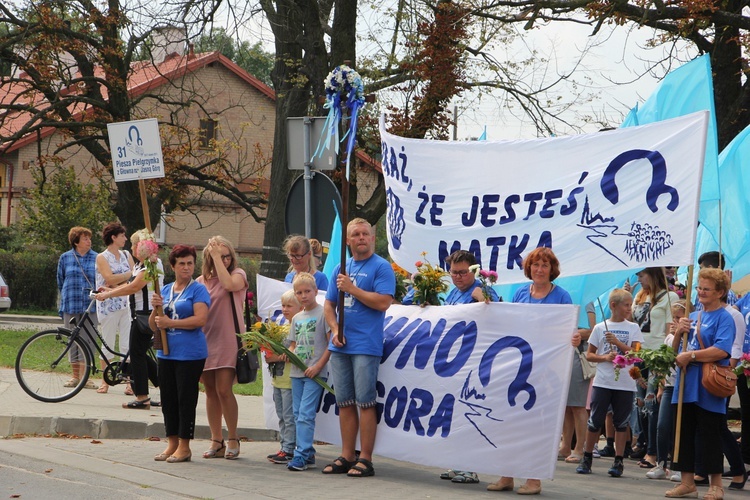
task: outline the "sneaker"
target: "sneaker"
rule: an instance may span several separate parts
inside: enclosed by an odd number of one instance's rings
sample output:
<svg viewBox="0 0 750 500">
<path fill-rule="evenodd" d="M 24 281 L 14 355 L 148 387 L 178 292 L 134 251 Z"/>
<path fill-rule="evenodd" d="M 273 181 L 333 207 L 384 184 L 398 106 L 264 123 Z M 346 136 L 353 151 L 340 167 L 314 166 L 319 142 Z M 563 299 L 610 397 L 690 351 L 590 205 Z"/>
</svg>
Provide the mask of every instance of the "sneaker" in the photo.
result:
<svg viewBox="0 0 750 500">
<path fill-rule="evenodd" d="M 622 461 L 616 460 L 615 461 L 608 471 L 608 474 L 613 477 L 621 477 L 623 473 L 624 469 L 624 466 Z"/>
<path fill-rule="evenodd" d="M 646 477 L 650 479 L 665 479 L 667 476 L 667 471 L 662 467 L 658 465 L 646 473 Z"/>
<path fill-rule="evenodd" d="M 592 452 L 593 458 L 601 458 L 600 452 L 599 452 L 598 448 L 598 444 L 595 444 L 595 446 Z"/>
<path fill-rule="evenodd" d="M 680 483 L 681 481 L 681 473 L 680 471 L 676 471 L 671 475 L 670 480 L 671 481 Z"/>
<path fill-rule="evenodd" d="M 591 474 L 592 459 L 585 456 L 584 457 L 579 465 L 576 469 L 577 474 Z"/>
<path fill-rule="evenodd" d="M 303 471 L 308 469 L 308 466 L 301 458 L 297 457 L 291 460 L 287 465 L 288 470 L 293 471 Z"/>
<path fill-rule="evenodd" d="M 614 447 L 609 445 L 604 445 L 606 446 L 599 451 L 600 457 L 613 457 L 615 456 L 615 452 Z"/>
<path fill-rule="evenodd" d="M 315 468 L 316 466 L 316 460 L 315 455 L 311 455 L 306 461 L 306 464 L 308 469 Z"/>
<path fill-rule="evenodd" d="M 277 464 L 288 464 L 293 458 L 293 454 L 284 452 L 285 451 L 281 450 L 275 454 L 269 455 L 267 457 L 270 462 Z"/>
</svg>

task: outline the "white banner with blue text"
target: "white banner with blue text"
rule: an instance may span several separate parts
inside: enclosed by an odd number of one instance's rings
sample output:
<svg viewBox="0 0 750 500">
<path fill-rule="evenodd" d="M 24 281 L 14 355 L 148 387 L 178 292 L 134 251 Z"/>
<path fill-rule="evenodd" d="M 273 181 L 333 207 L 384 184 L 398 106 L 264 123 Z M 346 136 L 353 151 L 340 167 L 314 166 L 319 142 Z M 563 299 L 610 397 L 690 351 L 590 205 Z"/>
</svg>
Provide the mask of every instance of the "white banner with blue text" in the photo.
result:
<svg viewBox="0 0 750 500">
<path fill-rule="evenodd" d="M 378 378 L 378 428 L 375 449 L 377 455 L 432 466 L 527 478 L 553 478 L 574 353 L 570 341 L 577 324 L 578 306 L 498 303 L 429 307 L 393 305 L 386 311 L 384 351 Z M 335 400 L 332 394 L 325 393 L 321 399 L 316 422 L 315 439 L 334 444 L 341 443 Z M 281 310 L 271 304 L 290 286 L 258 275 L 259 304 L 265 304 L 263 311 Z M 278 428 L 269 394 L 270 383 L 264 392 L 268 428 Z"/>
<path fill-rule="evenodd" d="M 390 255 L 403 269 L 412 270 L 416 261 L 425 260 L 443 266 L 446 257 L 460 248 L 474 253 L 483 269 L 497 270 L 499 284 L 525 281 L 520 270 L 523 256 L 538 246 L 551 247 L 562 264 L 562 277 L 654 266 L 692 264 L 708 115 L 705 111 L 649 125 L 575 136 L 513 141 L 440 141 L 403 138 L 387 133 L 381 116 L 382 166 L 386 184 L 388 241 Z"/>
</svg>

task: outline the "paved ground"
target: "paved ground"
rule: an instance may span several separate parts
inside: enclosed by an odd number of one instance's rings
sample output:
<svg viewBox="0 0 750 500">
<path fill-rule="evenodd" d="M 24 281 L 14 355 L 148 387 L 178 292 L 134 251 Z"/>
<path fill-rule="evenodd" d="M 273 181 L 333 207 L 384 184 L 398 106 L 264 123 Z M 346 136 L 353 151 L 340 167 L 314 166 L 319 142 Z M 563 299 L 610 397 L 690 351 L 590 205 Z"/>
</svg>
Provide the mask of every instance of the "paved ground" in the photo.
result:
<svg viewBox="0 0 750 500">
<path fill-rule="evenodd" d="M 99 474 L 105 483 L 109 477 L 132 484 L 136 496 L 161 497 L 210 498 L 214 499 L 257 498 L 347 499 L 352 498 L 486 498 L 502 496 L 516 498 L 510 493 L 486 492 L 486 483 L 498 480 L 497 476 L 482 475 L 480 484 L 457 484 L 438 479 L 440 469 L 375 456 L 376 476 L 371 478 L 352 478 L 322 475 L 319 470 L 338 455 L 338 448 L 330 445 L 316 445 L 318 468 L 303 472 L 288 472 L 284 466 L 271 464 L 264 457 L 278 450 L 275 432 L 263 428 L 262 400 L 258 397 L 239 396 L 240 435 L 244 437 L 240 460 L 202 459 L 201 453 L 209 444 L 204 400 L 202 394 L 197 409 L 196 441 L 192 444 L 194 459 L 191 463 L 173 464 L 153 461 L 153 456 L 163 450 L 165 444 L 157 439 L 163 435 L 162 417 L 158 407 L 149 411 L 121 409 L 121 403 L 131 399 L 123 395 L 123 386 L 113 387 L 108 394 L 98 394 L 92 390 L 84 390 L 69 401 L 61 403 L 42 403 L 26 395 L 17 383 L 12 369 L 0 369 L 0 437 L 0 464 L 13 463 L 13 467 L 38 461 L 39 474 L 62 474 L 61 470 L 70 468 Z M 594 463 L 594 474 L 587 476 L 576 475 L 575 464 L 558 463 L 554 480 L 543 482 L 543 497 L 561 499 L 613 499 L 624 500 L 642 497 L 660 498 L 674 483 L 645 479 L 646 470 L 638 468 L 637 462 L 626 460 L 625 477 L 614 479 L 605 474 L 611 459 L 596 459 Z M 0 465 L 0 491 L 8 497 L 19 494 L 23 499 L 48 498 L 35 491 L 28 491 L 23 483 L 16 484 L 2 473 L 7 466 Z M 747 492 L 727 491 L 726 498 L 748 498 Z M 704 487 L 699 490 L 702 496 L 708 489 Z M 67 498 L 61 491 L 59 498 Z"/>
<path fill-rule="evenodd" d="M 486 491 L 486 485 L 498 477 L 482 475 L 480 484 L 470 485 L 456 484 L 438 479 L 440 469 L 379 457 L 375 458 L 376 476 L 370 479 L 320 475 L 319 469 L 338 455 L 338 447 L 318 444 L 317 469 L 301 472 L 289 472 L 282 466 L 269 463 L 264 456 L 277 451 L 276 433 L 262 428 L 262 402 L 260 397 L 240 396 L 240 435 L 249 439 L 242 443 L 240 460 L 234 461 L 220 459 L 206 460 L 199 455 L 208 445 L 204 399 L 198 405 L 197 438 L 193 445 L 194 459 L 191 463 L 173 464 L 153 461 L 152 456 L 163 451 L 164 443 L 156 440 L 163 434 L 160 411 L 122 410 L 120 403 L 129 399 L 122 394 L 123 387 L 114 387 L 105 396 L 88 389 L 64 403 L 41 403 L 27 396 L 17 384 L 13 370 L 0 369 L 0 435 L 9 437 L 0 441 L 0 453 L 13 457 L 38 459 L 47 474 L 55 474 L 55 464 L 101 474 L 104 481 L 109 477 L 130 482 L 136 488 L 160 489 L 166 495 L 220 499 L 243 498 L 351 498 L 490 498 L 503 494 Z M 660 498 L 673 483 L 645 479 L 645 471 L 632 461 L 626 461 L 625 477 L 615 479 L 605 475 L 611 459 L 597 459 L 594 464 L 594 474 L 586 476 L 575 475 L 575 465 L 559 462 L 554 480 L 543 483 L 543 497 L 564 499 L 629 499 L 646 496 Z M 21 494 L 24 499 L 40 498 L 23 490 L 24 484 L 7 484 L 0 479 L 0 490 L 10 495 Z M 746 498 L 746 492 L 730 492 L 725 498 Z"/>
</svg>

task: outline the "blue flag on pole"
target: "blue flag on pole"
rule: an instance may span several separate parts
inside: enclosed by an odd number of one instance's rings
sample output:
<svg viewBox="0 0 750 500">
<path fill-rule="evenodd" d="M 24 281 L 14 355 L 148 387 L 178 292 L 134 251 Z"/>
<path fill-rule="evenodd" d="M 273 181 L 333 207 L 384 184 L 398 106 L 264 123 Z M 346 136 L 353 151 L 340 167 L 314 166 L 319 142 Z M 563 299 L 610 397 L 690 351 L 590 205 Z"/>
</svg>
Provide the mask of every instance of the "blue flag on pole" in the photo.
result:
<svg viewBox="0 0 750 500">
<path fill-rule="evenodd" d="M 733 280 L 738 280 L 750 273 L 750 239 L 746 237 L 750 221 L 750 200 L 747 195 L 750 191 L 750 127 L 746 127 L 721 153 L 718 160 L 719 183 L 722 202 L 721 209 L 721 223 L 716 210 L 715 216 L 701 220 L 696 243 L 696 257 L 703 252 L 721 249 L 725 256 L 727 268 L 733 270 Z M 718 230 L 722 224 L 722 231 Z M 721 242 L 718 241 L 721 233 Z"/>
<path fill-rule="evenodd" d="M 487 139 L 487 128 L 485 124 L 484 129 L 484 131 L 483 132 L 478 139 L 478 141 L 486 141 Z"/>
<path fill-rule="evenodd" d="M 332 273 L 335 266 L 340 263 L 341 255 L 341 247 L 342 227 L 337 208 L 334 202 L 334 207 L 336 211 L 336 216 L 333 224 L 329 247 L 329 252 L 324 265 L 323 271 L 331 282 L 333 278 Z M 347 249 L 347 259 L 349 255 L 349 253 Z"/>
</svg>

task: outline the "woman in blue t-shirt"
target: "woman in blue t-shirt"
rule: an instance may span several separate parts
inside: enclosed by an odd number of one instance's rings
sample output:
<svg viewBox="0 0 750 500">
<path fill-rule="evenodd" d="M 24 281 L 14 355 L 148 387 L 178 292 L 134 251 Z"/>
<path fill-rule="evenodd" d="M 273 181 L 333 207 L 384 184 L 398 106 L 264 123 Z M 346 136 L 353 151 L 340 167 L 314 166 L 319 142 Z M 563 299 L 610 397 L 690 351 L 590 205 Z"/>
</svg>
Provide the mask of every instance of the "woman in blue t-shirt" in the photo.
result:
<svg viewBox="0 0 750 500">
<path fill-rule="evenodd" d="M 152 329 L 166 329 L 167 335 L 166 349 L 157 351 L 159 381 L 165 427 L 168 442 L 166 450 L 153 458 L 157 461 L 165 461 L 169 463 L 186 462 L 191 460 L 190 442 L 194 436 L 195 421 L 200 379 L 208 353 L 206 341 L 202 328 L 206 323 L 210 301 L 209 293 L 204 285 L 193 280 L 196 258 L 195 246 L 176 245 L 169 255 L 169 262 L 175 272 L 175 282 L 165 285 L 161 291 L 161 295 L 154 294 L 151 301 L 154 308 L 149 319 Z M 158 316 L 155 309 L 163 305 L 163 315 Z"/>
<path fill-rule="evenodd" d="M 694 481 L 696 449 L 701 450 L 703 470 L 708 474 L 710 487 L 705 499 L 722 499 L 724 492 L 722 486 L 723 458 L 722 447 L 716 444 L 721 442 L 721 431 L 727 406 L 725 399 L 711 394 L 703 387 L 702 380 L 703 363 L 717 363 L 728 366 L 732 346 L 735 336 L 735 323 L 730 313 L 725 310 L 721 300 L 729 288 L 729 280 L 722 269 L 706 268 L 700 271 L 696 291 L 703 310 L 691 313 L 689 318 L 682 318 L 677 326 L 672 348 L 680 351 L 676 358 L 677 370 L 672 403 L 677 405 L 681 382 L 683 387 L 681 432 L 679 442 L 679 462 L 673 462 L 673 469 L 681 472 L 681 484 L 666 492 L 666 497 L 678 497 L 696 496 L 697 489 Z M 682 347 L 681 339 L 686 333 L 688 340 L 686 348 Z"/>
<path fill-rule="evenodd" d="M 283 250 L 286 254 L 290 262 L 288 273 L 285 278 L 285 282 L 292 283 L 295 276 L 301 272 L 305 272 L 314 276 L 318 290 L 327 290 L 329 281 L 325 273 L 317 270 L 316 264 L 316 260 L 313 255 L 311 243 L 306 237 L 299 235 L 291 235 L 283 242 Z"/>
<path fill-rule="evenodd" d="M 546 247 L 540 247 L 531 251 L 523 261 L 524 275 L 533 282 L 519 288 L 514 295 L 512 302 L 517 303 L 544 304 L 573 304 L 570 294 L 562 288 L 552 283 L 560 274 L 560 263 L 552 250 Z M 585 403 L 589 381 L 583 379 L 580 360 L 577 354 L 573 353 L 574 363 L 567 407 L 576 410 L 573 414 L 577 435 L 585 436 Z M 541 479 L 530 478 L 518 489 L 518 493 L 524 495 L 533 495 L 541 493 Z M 497 482 L 489 484 L 487 489 L 491 491 L 509 491 L 514 489 L 513 477 L 502 477 Z M 581 334 L 576 330 L 573 334 L 571 342 L 572 346 L 576 348 L 581 344 Z M 580 439 L 575 451 L 580 455 L 583 451 L 583 439 Z"/>
</svg>

